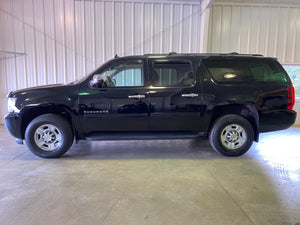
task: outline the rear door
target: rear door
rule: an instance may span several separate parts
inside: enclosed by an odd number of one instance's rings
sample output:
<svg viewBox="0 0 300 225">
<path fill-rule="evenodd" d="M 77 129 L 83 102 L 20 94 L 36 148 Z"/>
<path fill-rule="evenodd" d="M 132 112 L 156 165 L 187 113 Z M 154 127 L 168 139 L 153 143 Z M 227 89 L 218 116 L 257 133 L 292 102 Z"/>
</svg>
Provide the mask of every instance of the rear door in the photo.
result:
<svg viewBox="0 0 300 225">
<path fill-rule="evenodd" d="M 152 131 L 198 131 L 200 126 L 200 113 L 201 103 L 199 95 L 200 87 L 196 81 L 194 71 L 191 60 L 187 58 L 185 59 L 172 58 L 154 59 L 153 58 L 148 61 L 150 76 L 149 100 L 151 105 L 150 107 L 149 130 Z"/>
</svg>

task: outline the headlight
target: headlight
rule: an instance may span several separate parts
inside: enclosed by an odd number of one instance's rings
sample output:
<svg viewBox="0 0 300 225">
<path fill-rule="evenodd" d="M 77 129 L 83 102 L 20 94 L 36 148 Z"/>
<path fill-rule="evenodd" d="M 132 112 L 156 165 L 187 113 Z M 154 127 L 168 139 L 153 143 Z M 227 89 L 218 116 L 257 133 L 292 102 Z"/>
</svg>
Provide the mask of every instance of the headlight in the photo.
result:
<svg viewBox="0 0 300 225">
<path fill-rule="evenodd" d="M 13 113 L 14 112 L 19 113 L 19 110 L 15 105 L 17 99 L 15 98 L 8 98 L 8 111 L 9 113 Z"/>
</svg>

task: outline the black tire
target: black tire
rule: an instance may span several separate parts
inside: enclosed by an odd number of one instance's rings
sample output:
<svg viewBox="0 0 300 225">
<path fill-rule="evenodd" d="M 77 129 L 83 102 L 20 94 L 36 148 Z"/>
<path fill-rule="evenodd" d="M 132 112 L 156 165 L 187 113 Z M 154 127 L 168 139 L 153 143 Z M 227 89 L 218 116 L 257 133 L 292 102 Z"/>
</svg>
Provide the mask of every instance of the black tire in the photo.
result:
<svg viewBox="0 0 300 225">
<path fill-rule="evenodd" d="M 209 133 L 209 139 L 210 143 L 214 150 L 221 154 L 225 156 L 234 157 L 242 155 L 247 152 L 250 148 L 253 142 L 254 138 L 254 133 L 252 125 L 243 117 L 232 114 L 222 116 L 215 121 Z"/>
<path fill-rule="evenodd" d="M 25 140 L 27 145 L 31 152 L 40 157 L 47 158 L 57 158 L 62 156 L 72 145 L 74 136 L 71 128 L 69 123 L 62 117 L 54 114 L 44 114 L 32 120 L 27 127 L 25 133 Z"/>
</svg>

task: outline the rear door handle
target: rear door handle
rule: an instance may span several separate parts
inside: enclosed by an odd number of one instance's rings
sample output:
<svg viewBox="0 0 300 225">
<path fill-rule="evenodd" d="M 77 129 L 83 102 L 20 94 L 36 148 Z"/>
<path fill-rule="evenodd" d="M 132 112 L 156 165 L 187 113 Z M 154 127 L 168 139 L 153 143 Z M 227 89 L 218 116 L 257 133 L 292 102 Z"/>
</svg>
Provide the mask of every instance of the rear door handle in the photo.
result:
<svg viewBox="0 0 300 225">
<path fill-rule="evenodd" d="M 133 99 L 138 99 L 145 98 L 145 95 L 131 95 L 129 96 L 128 97 L 128 98 Z"/>
<path fill-rule="evenodd" d="M 183 94 L 180 96 L 185 97 L 195 97 L 200 96 L 196 93 L 191 93 L 189 94 Z"/>
</svg>

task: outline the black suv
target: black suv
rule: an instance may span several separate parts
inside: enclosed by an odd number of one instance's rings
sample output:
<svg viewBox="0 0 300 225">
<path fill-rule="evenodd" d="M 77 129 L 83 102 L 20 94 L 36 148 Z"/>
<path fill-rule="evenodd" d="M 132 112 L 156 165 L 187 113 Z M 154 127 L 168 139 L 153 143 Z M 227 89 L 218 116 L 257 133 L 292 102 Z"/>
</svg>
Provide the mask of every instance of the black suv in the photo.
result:
<svg viewBox="0 0 300 225">
<path fill-rule="evenodd" d="M 238 156 L 244 154 L 251 146 L 253 141 L 258 141 L 260 132 L 274 131 L 288 128 L 295 122 L 296 112 L 292 110 L 295 98 L 294 88 L 286 72 L 275 58 L 269 58 L 258 55 L 241 55 L 236 53 L 224 54 L 171 54 L 121 57 L 117 56 L 80 80 L 66 85 L 52 85 L 25 89 L 8 93 L 8 106 L 9 112 L 5 118 L 5 124 L 10 133 L 17 138 L 17 143 L 23 143 L 23 138 L 32 152 L 41 157 L 49 158 L 62 156 L 71 146 L 74 140 L 118 140 L 141 139 L 175 139 L 194 138 L 204 135 L 208 136 L 212 147 L 221 154 L 228 156 Z"/>
</svg>

